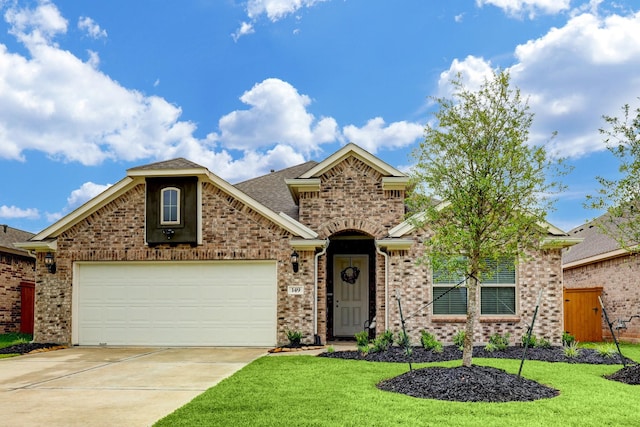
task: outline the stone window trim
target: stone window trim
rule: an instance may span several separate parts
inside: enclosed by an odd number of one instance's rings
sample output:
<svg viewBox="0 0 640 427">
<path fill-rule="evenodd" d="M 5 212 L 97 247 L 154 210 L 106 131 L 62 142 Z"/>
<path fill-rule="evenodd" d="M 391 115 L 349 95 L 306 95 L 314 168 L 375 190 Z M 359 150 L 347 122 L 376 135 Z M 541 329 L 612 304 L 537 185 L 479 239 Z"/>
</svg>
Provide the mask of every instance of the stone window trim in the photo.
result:
<svg viewBox="0 0 640 427">
<path fill-rule="evenodd" d="M 181 189 L 171 186 L 169 187 L 163 187 L 160 191 L 160 224 L 164 226 L 169 225 L 181 225 Z"/>
</svg>

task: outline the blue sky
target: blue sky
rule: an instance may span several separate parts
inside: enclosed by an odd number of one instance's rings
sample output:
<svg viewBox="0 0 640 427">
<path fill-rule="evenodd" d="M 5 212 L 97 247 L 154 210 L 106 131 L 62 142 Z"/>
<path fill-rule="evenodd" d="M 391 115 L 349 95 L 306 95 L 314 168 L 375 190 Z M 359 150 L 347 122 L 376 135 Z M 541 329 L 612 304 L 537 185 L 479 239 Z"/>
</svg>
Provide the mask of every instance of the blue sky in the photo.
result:
<svg viewBox="0 0 640 427">
<path fill-rule="evenodd" d="M 599 214 L 582 208 L 585 196 L 597 190 L 596 176 L 616 177 L 617 163 L 606 150 L 598 129 L 604 126 L 602 114 L 619 116 L 623 105 L 639 106 L 640 87 L 640 6 L 634 0 L 478 0 L 474 1 L 374 0 L 186 0 L 179 2 L 141 0 L 75 1 L 0 1 L 0 223 L 36 233 L 124 177 L 129 167 L 177 157 L 186 157 L 233 183 L 312 159 L 321 160 L 348 142 L 356 143 L 396 167 L 406 171 L 412 162 L 410 157 L 435 109 L 429 97 L 448 95 L 450 78 L 460 71 L 471 88 L 498 66 L 510 72 L 513 85 L 521 89 L 535 114 L 530 143 L 545 144 L 551 154 L 567 157 L 574 170 L 564 181 L 568 189 L 559 196 L 555 211 L 549 213 L 550 222 L 566 231 Z"/>
</svg>

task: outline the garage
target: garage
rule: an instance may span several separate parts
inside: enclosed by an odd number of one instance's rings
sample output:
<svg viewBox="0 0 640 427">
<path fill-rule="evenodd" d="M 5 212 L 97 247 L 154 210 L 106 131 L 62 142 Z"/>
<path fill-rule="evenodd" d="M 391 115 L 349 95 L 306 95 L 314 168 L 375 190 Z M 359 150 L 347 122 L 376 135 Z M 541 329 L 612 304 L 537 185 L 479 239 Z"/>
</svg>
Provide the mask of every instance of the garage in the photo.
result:
<svg viewBox="0 0 640 427">
<path fill-rule="evenodd" d="M 276 342 L 277 298 L 277 266 L 275 261 L 221 261 L 217 262 L 145 262 L 75 263 L 73 294 L 73 343 L 81 345 L 221 346 L 274 346 Z"/>
</svg>

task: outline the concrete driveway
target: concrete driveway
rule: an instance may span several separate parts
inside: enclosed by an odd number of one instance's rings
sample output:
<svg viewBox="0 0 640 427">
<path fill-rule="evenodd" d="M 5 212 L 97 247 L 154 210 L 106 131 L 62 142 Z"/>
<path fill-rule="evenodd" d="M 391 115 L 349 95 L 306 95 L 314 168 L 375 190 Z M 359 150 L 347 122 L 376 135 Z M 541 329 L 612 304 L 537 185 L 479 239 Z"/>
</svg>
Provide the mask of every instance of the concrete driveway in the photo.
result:
<svg viewBox="0 0 640 427">
<path fill-rule="evenodd" d="M 111 426 L 115 425 L 138 426 L 147 426 L 187 403 L 195 397 L 255 359 L 267 353 L 267 349 L 255 348 L 114 348 L 75 347 L 67 349 L 40 353 L 0 360 L 0 413 L 2 417 L 2 424 L 14 426 Z"/>
</svg>

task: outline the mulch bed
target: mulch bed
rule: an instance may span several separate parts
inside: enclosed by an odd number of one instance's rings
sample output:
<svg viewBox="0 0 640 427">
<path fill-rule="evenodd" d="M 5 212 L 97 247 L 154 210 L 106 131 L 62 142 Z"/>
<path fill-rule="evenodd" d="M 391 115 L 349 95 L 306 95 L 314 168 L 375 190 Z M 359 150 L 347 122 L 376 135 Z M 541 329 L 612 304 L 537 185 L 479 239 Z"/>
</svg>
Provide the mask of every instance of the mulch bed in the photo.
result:
<svg viewBox="0 0 640 427">
<path fill-rule="evenodd" d="M 59 344 L 51 343 L 22 343 L 0 349 L 0 354 L 25 354 L 43 351 L 50 351 L 50 350 L 66 348 L 65 346 L 60 346 Z"/>
<path fill-rule="evenodd" d="M 414 370 L 382 382 L 376 386 L 383 390 L 406 394 L 413 397 L 452 401 L 471 402 L 494 402 L 529 401 L 554 397 L 560 394 L 557 390 L 496 368 L 473 365 L 469 367 L 462 366 L 453 368 L 431 367 Z M 582 364 L 604 364 L 609 365 L 622 364 L 618 353 L 611 357 L 602 356 L 594 349 L 581 349 L 576 357 L 570 358 L 565 356 L 562 346 L 549 348 L 527 348 L 526 359 L 555 363 L 560 362 Z M 405 363 L 409 361 L 403 350 L 397 347 L 393 347 L 386 351 L 368 354 L 364 356 L 357 351 L 322 352 L 319 357 L 335 358 L 376 362 L 388 362 Z M 438 353 L 418 347 L 414 348 L 410 362 L 419 363 L 459 360 L 462 358 L 462 351 L 455 346 L 445 346 L 442 352 Z M 515 346 L 502 350 L 490 352 L 485 351 L 483 346 L 474 347 L 473 356 L 480 358 L 495 358 L 522 359 L 524 348 Z M 632 384 L 640 384 L 640 367 L 630 360 L 626 359 L 628 366 L 605 378 Z"/>
</svg>

